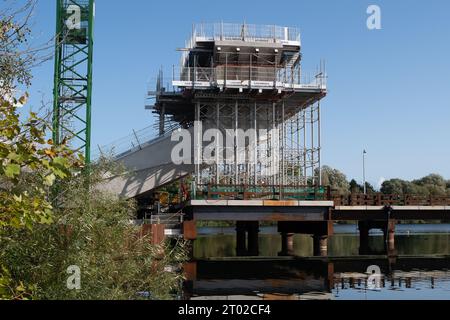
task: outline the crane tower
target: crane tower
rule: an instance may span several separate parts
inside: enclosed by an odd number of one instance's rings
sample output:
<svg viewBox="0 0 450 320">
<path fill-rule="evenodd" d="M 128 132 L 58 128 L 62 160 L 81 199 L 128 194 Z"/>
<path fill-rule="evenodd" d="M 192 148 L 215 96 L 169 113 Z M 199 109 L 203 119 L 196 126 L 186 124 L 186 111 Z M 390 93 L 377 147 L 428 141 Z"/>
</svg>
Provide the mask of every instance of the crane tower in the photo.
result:
<svg viewBox="0 0 450 320">
<path fill-rule="evenodd" d="M 68 139 L 71 147 L 85 156 L 86 165 L 90 163 L 91 155 L 91 115 L 92 85 L 93 37 L 93 31 L 95 11 L 95 0 L 57 0 L 56 25 L 56 35 L 54 87 L 53 134 L 54 144 L 60 144 L 63 139 Z"/>
</svg>

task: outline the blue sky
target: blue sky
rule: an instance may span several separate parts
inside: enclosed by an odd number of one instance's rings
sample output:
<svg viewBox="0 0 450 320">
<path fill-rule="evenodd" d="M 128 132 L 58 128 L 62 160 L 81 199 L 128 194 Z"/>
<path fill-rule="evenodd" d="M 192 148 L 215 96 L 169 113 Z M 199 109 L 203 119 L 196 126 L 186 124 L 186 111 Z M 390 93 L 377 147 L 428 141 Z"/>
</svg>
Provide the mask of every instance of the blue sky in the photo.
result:
<svg viewBox="0 0 450 320">
<path fill-rule="evenodd" d="M 275 24 L 300 27 L 302 35 L 305 70 L 314 70 L 320 59 L 326 59 L 329 78 L 329 95 L 323 103 L 323 153 L 324 163 L 341 170 L 350 178 L 362 179 L 362 150 L 367 149 L 367 179 L 376 185 L 383 178 L 415 178 L 436 172 L 450 178 L 450 0 L 412 1 L 357 0 L 325 1 L 235 1 L 159 1 L 137 0 L 123 1 L 97 0 L 95 36 L 93 115 L 93 145 L 104 145 L 152 123 L 152 114 L 144 109 L 147 84 L 155 75 L 160 66 L 171 66 L 179 62 L 179 53 L 174 50 L 183 46 L 195 22 L 244 22 L 258 24 Z M 35 42 L 46 42 L 54 33 L 55 1 L 40 0 L 34 16 Z M 31 104 L 38 105 L 40 100 L 51 101 L 53 63 L 49 62 L 34 71 Z M 366 26 L 367 8 L 371 4 L 380 5 L 382 12 L 382 30 L 369 31 Z"/>
</svg>

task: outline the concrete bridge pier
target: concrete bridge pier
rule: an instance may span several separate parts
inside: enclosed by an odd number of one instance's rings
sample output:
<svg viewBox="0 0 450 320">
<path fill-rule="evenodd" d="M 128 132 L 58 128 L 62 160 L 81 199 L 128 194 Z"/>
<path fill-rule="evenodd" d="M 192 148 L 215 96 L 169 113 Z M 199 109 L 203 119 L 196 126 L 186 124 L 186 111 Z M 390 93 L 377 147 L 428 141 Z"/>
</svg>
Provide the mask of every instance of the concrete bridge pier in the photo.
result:
<svg viewBox="0 0 450 320">
<path fill-rule="evenodd" d="M 193 296 L 194 288 L 194 283 L 197 279 L 197 262 L 192 260 L 183 264 L 183 271 L 185 279 L 183 283 L 183 298 L 187 300 L 188 300 Z"/>
<path fill-rule="evenodd" d="M 259 233 L 260 231 L 259 226 L 259 222 L 252 222 L 248 224 L 248 254 L 251 256 L 259 256 Z"/>
<path fill-rule="evenodd" d="M 313 236 L 313 252 L 314 256 L 319 256 L 324 257 L 328 256 L 328 235 L 323 235 L 317 234 Z"/>
<path fill-rule="evenodd" d="M 184 239 L 188 241 L 192 241 L 197 240 L 198 235 L 197 230 L 197 225 L 195 220 L 185 220 L 182 224 L 182 230 Z"/>
<path fill-rule="evenodd" d="M 395 246 L 395 236 L 396 226 L 397 222 L 394 220 L 392 220 L 391 219 L 387 221 L 386 227 L 384 231 L 384 237 L 386 245 L 386 248 L 388 256 L 396 256 L 397 254 Z"/>
<path fill-rule="evenodd" d="M 369 222 L 365 221 L 361 221 L 358 223 L 360 236 L 360 241 L 359 254 L 361 255 L 365 255 L 370 253 L 369 238 L 370 227 L 369 226 Z"/>
<path fill-rule="evenodd" d="M 259 256 L 259 222 L 255 221 L 238 221 L 236 224 L 236 252 L 237 256 Z"/>
<path fill-rule="evenodd" d="M 280 253 L 279 252 L 279 256 L 293 256 L 294 254 L 294 238 L 295 234 L 291 233 L 281 233 L 282 243 L 282 249 Z"/>
<path fill-rule="evenodd" d="M 285 251 L 289 252 L 289 251 L 293 252 L 293 242 L 293 238 L 289 239 L 288 235 L 297 234 L 301 234 L 312 235 L 313 241 L 313 252 L 314 256 L 328 256 L 328 238 L 334 234 L 334 228 L 333 221 L 298 221 L 296 222 L 279 222 L 278 225 L 279 232 L 282 234 L 282 247 L 288 249 Z M 290 248 L 290 241 L 292 241 L 292 248 Z"/>
<path fill-rule="evenodd" d="M 239 256 L 247 256 L 247 249 L 246 228 L 246 223 L 244 222 L 237 222 L 236 225 L 236 255 Z"/>
<path fill-rule="evenodd" d="M 141 229 L 140 236 L 143 237 L 149 237 L 151 244 L 158 245 L 162 244 L 166 239 L 165 232 L 165 230 L 166 226 L 162 224 L 144 224 Z"/>
<path fill-rule="evenodd" d="M 365 255 L 374 253 L 370 249 L 369 240 L 370 236 L 369 234 L 371 229 L 379 229 L 383 231 L 385 247 L 386 254 L 389 256 L 396 256 L 395 241 L 395 232 L 397 221 L 392 219 L 387 220 L 367 221 L 359 221 L 358 225 L 360 234 L 360 255 Z"/>
</svg>

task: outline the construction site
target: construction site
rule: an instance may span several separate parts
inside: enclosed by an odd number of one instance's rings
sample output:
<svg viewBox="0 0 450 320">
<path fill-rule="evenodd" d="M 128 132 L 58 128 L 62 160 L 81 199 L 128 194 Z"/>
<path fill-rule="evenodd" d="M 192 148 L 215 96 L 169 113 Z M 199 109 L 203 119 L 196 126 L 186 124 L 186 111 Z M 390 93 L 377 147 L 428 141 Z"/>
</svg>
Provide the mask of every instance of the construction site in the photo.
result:
<svg viewBox="0 0 450 320">
<path fill-rule="evenodd" d="M 295 28 L 275 26 L 218 23 L 197 25 L 182 51 L 179 67 L 173 67 L 171 76 L 160 71 L 156 85 L 149 93 L 147 108 L 155 115 L 159 136 L 149 142 L 140 138 L 138 133 L 134 134 L 135 147 L 118 156 L 117 160 L 134 169 L 135 174 L 130 180 L 115 176 L 107 185 L 123 196 L 137 198 L 141 206 L 140 218 L 153 220 L 179 213 L 184 219 L 192 221 L 190 239 L 195 237 L 195 222 L 202 218 L 198 214 L 194 219 L 193 210 L 195 201 L 241 201 L 244 208 L 253 200 L 281 201 L 285 200 L 302 201 L 315 201 L 328 199 L 328 189 L 321 187 L 321 141 L 320 102 L 327 95 L 326 74 L 322 63 L 313 77 L 303 75 L 300 32 Z M 171 157 L 182 130 L 192 136 L 190 153 L 186 151 L 182 162 L 176 165 Z M 165 201 L 160 201 L 162 193 L 157 190 L 175 182 L 179 190 L 177 197 L 164 194 Z M 189 232 L 188 222 L 184 221 L 185 237 Z M 236 220 L 230 215 L 223 220 Z M 237 220 L 246 219 L 244 213 Z"/>
<path fill-rule="evenodd" d="M 135 1 L 132 7 L 109 1 L 82 0 L 24 1 L 6 0 L 0 11 L 0 88 L 2 128 L 0 182 L 0 300 L 80 299 L 183 300 L 364 300 L 424 298 L 448 299 L 450 280 L 450 181 L 441 139 L 445 139 L 445 99 L 445 74 L 432 72 L 434 93 L 430 100 L 416 74 L 444 66 L 448 61 L 444 54 L 442 25 L 435 20 L 417 19 L 421 26 L 400 24 L 387 36 L 393 20 L 382 29 L 381 12 L 404 14 L 401 4 L 375 5 L 293 2 L 283 10 L 272 10 L 273 6 L 229 0 L 221 10 L 203 3 Z M 40 26 L 55 36 L 43 49 L 32 50 L 33 30 L 29 21 L 36 7 L 41 11 Z M 51 91 L 50 106 L 54 110 L 33 112 L 38 94 Z M 432 6 L 415 4 L 416 15 L 441 13 Z M 185 315 L 195 309 L 186 302 L 181 311 L 164 307 L 163 311 Z M 434 121 L 420 116 L 425 102 Z M 196 23 L 193 19 L 212 19 L 211 23 Z M 241 22 L 243 12 L 254 21 Z M 424 176 L 429 169 L 441 171 Z M 429 27 L 434 38 L 424 32 Z M 44 64 L 54 57 L 54 65 Z"/>
<path fill-rule="evenodd" d="M 153 104 L 146 106 L 156 117 L 159 134 L 155 141 L 167 141 L 169 145 L 168 152 L 158 152 L 167 155 L 152 167 L 171 162 L 170 142 L 180 129 L 190 129 L 197 140 L 193 144 L 192 161 L 183 161 L 194 165 L 189 169 L 175 168 L 173 176 L 140 189 L 141 194 L 188 175 L 195 177 L 192 191 L 196 198 L 212 197 L 215 193 L 218 198 L 237 199 L 245 193 L 245 198 L 305 199 L 308 193 L 320 192 L 320 177 L 321 157 L 320 102 L 326 95 L 326 76 L 324 70 L 320 70 L 313 78 L 302 77 L 301 58 L 301 41 L 299 32 L 295 28 L 218 23 L 209 25 L 198 25 L 182 54 L 180 67 L 173 67 L 172 75 L 168 78 L 161 71 L 155 88 L 149 92 L 149 100 Z M 214 147 L 210 157 L 204 158 L 204 150 L 208 147 L 203 138 L 207 131 L 216 128 L 227 141 L 226 145 L 219 139 L 213 138 Z M 237 143 L 240 133 L 248 134 L 245 143 Z M 138 135 L 133 139 L 138 149 L 144 149 Z M 194 132 L 194 125 L 197 121 L 200 125 L 201 132 Z M 121 156 L 127 162 L 133 150 Z M 124 194 L 133 192 L 131 187 L 123 190 Z"/>
<path fill-rule="evenodd" d="M 297 27 L 225 23 L 195 24 L 183 47 L 177 49 L 181 55 L 179 64 L 161 70 L 148 90 L 146 108 L 152 116 L 153 125 L 100 149 L 98 154 L 91 155 L 91 114 L 94 1 L 74 1 L 58 0 L 57 32 L 60 36 L 56 49 L 55 69 L 54 140 L 57 144 L 66 136 L 72 136 L 71 147 L 84 153 L 87 165 L 103 157 L 109 157 L 126 168 L 125 174 L 108 174 L 98 188 L 125 199 L 135 199 L 139 205 L 136 219 L 152 236 L 153 242 L 160 243 L 167 237 L 180 237 L 194 241 L 197 237 L 197 223 L 203 221 L 236 223 L 236 254 L 246 256 L 257 256 L 260 224 L 266 222 L 276 225 L 281 236 L 282 255 L 292 252 L 294 234 L 312 235 L 315 256 L 327 256 L 328 238 L 333 235 L 335 221 L 353 221 L 359 223 L 361 251 L 368 251 L 369 230 L 378 229 L 383 231 L 387 252 L 395 256 L 395 230 L 397 221 L 415 219 L 447 219 L 449 201 L 447 197 L 419 197 L 412 195 L 353 194 L 349 197 L 336 194 L 322 182 L 322 153 L 321 104 L 327 93 L 327 75 L 324 62 L 320 62 L 315 73 L 305 72 L 302 67 L 302 37 Z M 78 24 L 66 23 L 74 16 L 81 19 Z"/>
</svg>

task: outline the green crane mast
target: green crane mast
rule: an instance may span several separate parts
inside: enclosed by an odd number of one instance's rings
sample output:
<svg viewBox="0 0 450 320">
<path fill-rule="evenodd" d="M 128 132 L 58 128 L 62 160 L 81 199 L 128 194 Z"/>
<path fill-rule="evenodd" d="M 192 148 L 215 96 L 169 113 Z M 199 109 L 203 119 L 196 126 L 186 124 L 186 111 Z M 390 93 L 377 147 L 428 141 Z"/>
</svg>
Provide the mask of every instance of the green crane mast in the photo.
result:
<svg viewBox="0 0 450 320">
<path fill-rule="evenodd" d="M 57 5 L 56 22 L 56 38 L 54 88 L 53 133 L 53 140 L 56 145 L 61 144 L 63 139 L 68 139 L 70 147 L 83 154 L 87 165 L 91 162 L 91 118 L 93 43 L 93 36 L 95 9 L 95 0 L 56 0 Z"/>
</svg>

